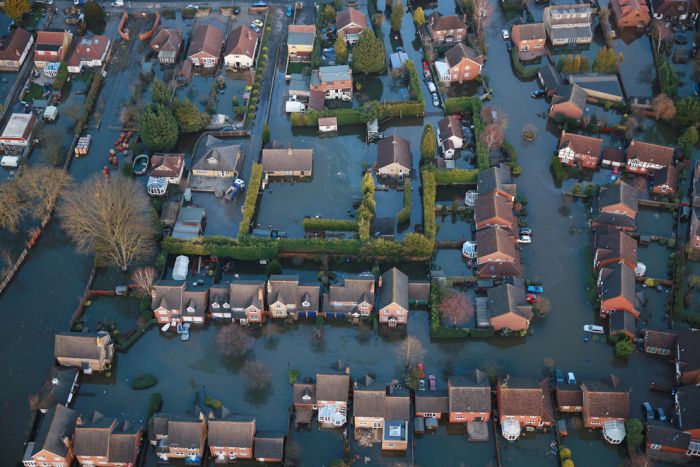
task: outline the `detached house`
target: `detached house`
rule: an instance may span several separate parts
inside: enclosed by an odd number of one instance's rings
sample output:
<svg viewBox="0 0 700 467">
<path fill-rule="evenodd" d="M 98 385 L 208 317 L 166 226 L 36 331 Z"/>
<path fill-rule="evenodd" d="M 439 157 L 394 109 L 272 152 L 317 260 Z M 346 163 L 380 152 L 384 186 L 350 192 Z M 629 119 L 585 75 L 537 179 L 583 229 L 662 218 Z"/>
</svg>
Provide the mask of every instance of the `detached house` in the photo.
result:
<svg viewBox="0 0 700 467">
<path fill-rule="evenodd" d="M 463 376 L 451 376 L 448 380 L 448 389 L 449 421 L 453 423 L 489 422 L 492 409 L 491 402 L 491 389 L 487 375 L 480 370 L 475 370 Z"/>
<path fill-rule="evenodd" d="M 392 137 L 382 139 L 377 145 L 377 174 L 381 176 L 398 177 L 399 179 L 410 176 L 412 164 L 412 157 L 410 147 L 410 143 L 405 139 L 395 135 L 390 136 Z"/>
<path fill-rule="evenodd" d="M 638 318 L 640 314 L 636 306 L 635 275 L 633 270 L 621 263 L 616 263 L 605 267 L 600 270 L 597 283 L 600 299 L 600 317 L 607 317 L 612 311 L 623 311 L 631 314 L 634 318 Z"/>
<path fill-rule="evenodd" d="M 654 185 L 652 189 L 652 193 L 664 196 L 676 194 L 677 188 L 678 170 L 675 165 L 670 165 L 654 172 Z"/>
<path fill-rule="evenodd" d="M 636 189 L 621 180 L 617 180 L 614 184 L 610 184 L 603 187 L 598 195 L 597 206 L 593 211 L 592 226 L 595 229 L 601 228 L 605 229 L 610 228 L 626 231 L 634 231 L 636 228 L 636 218 L 638 207 L 638 195 Z"/>
<path fill-rule="evenodd" d="M 510 170 L 499 167 L 493 167 L 479 172 L 477 178 L 477 190 L 480 195 L 486 195 L 494 193 L 512 203 L 515 199 L 517 189 L 516 184 L 512 182 L 512 178 Z"/>
<path fill-rule="evenodd" d="M 451 158 L 454 156 L 455 150 L 463 147 L 464 136 L 460 122 L 455 116 L 448 116 L 438 121 L 438 140 L 443 153 L 446 158 Z"/>
<path fill-rule="evenodd" d="M 228 35 L 224 48 L 224 61 L 226 66 L 237 69 L 248 69 L 253 66 L 258 42 L 258 34 L 247 25 L 242 24 L 231 31 Z"/>
<path fill-rule="evenodd" d="M 157 412 L 149 421 L 148 435 L 150 444 L 155 447 L 155 452 L 159 462 L 167 463 L 173 461 L 184 460 L 188 463 L 200 463 L 204 454 L 205 442 L 207 437 L 206 422 L 204 415 L 200 413 L 199 417 L 171 415 Z"/>
<path fill-rule="evenodd" d="M 515 216 L 513 214 L 513 207 L 512 202 L 496 193 L 496 191 L 488 194 L 479 196 L 475 204 L 474 212 L 475 224 L 476 229 L 479 230 L 489 227 L 500 227 L 512 233 L 516 226 Z"/>
<path fill-rule="evenodd" d="M 80 39 L 67 60 L 67 71 L 70 73 L 81 73 L 83 68 L 100 67 L 105 63 L 111 48 L 111 40 L 106 36 L 94 36 L 92 37 L 84 37 Z"/>
<path fill-rule="evenodd" d="M 312 70 L 310 81 L 310 92 L 323 92 L 326 100 L 340 99 L 346 101 L 352 100 L 353 92 L 353 88 L 352 71 L 348 65 L 335 65 L 333 66 L 322 66 L 317 70 Z"/>
<path fill-rule="evenodd" d="M 602 428 L 605 439 L 612 444 L 618 444 L 622 441 L 617 434 L 616 427 L 626 419 L 630 417 L 630 388 L 618 377 L 614 375 L 597 380 L 584 380 L 581 386 L 583 397 L 583 419 L 585 428 Z"/>
<path fill-rule="evenodd" d="M 0 38 L 0 70 L 5 71 L 18 71 L 28 56 L 34 42 L 34 38 L 30 32 L 22 28 L 17 27 L 7 36 Z"/>
<path fill-rule="evenodd" d="M 531 60 L 544 54 L 547 35 L 546 34 L 544 23 L 528 23 L 515 25 L 512 28 L 511 38 L 521 60 Z"/>
<path fill-rule="evenodd" d="M 520 255 L 516 248 L 515 239 L 510 233 L 503 229 L 498 227 L 488 227 L 476 232 L 477 258 L 477 276 L 481 279 L 500 279 L 508 277 L 522 277 L 522 266 L 520 260 Z"/>
<path fill-rule="evenodd" d="M 539 382 L 532 378 L 517 378 L 508 376 L 497 385 L 496 395 L 499 417 L 502 433 L 505 439 L 511 441 L 515 440 L 520 436 L 522 428 L 527 427 L 539 429 L 546 429 L 554 424 L 554 415 L 548 378 Z"/>
<path fill-rule="evenodd" d="M 629 28 L 627 27 L 642 28 L 648 26 L 651 20 L 649 8 L 645 0 L 611 0 L 610 5 L 615 23 L 620 28 Z"/>
<path fill-rule="evenodd" d="M 90 420 L 86 422 L 78 419 L 73 438 L 73 453 L 78 462 L 82 466 L 117 467 L 131 467 L 136 465 L 141 445 L 142 435 L 142 428 L 140 424 L 132 424 L 127 421 L 114 418 L 105 418 L 100 412 L 95 412 Z"/>
<path fill-rule="evenodd" d="M 254 439 L 256 431 L 256 421 L 254 417 L 244 416 L 233 416 L 225 418 L 209 420 L 207 430 L 208 444 L 211 456 L 216 463 L 223 463 L 234 462 L 240 459 L 253 459 L 253 455 Z"/>
<path fill-rule="evenodd" d="M 436 61 L 436 68 L 439 72 L 439 79 L 443 82 L 451 84 L 457 83 L 461 84 L 475 79 L 480 75 L 483 64 L 483 56 L 479 55 L 471 48 L 460 42 L 445 53 L 444 64 L 445 62 L 444 70 L 440 70 Z"/>
<path fill-rule="evenodd" d="M 563 131 L 560 137 L 559 147 L 557 155 L 563 165 L 574 166 L 579 166 L 583 168 L 596 170 L 599 162 L 603 143 L 602 139 L 569 133 Z"/>
<path fill-rule="evenodd" d="M 347 44 L 350 45 L 356 43 L 359 39 L 361 34 L 367 27 L 367 22 L 363 13 L 356 9 L 351 7 L 350 6 L 336 15 L 336 20 L 337 34 L 340 35 L 342 34 Z"/>
<path fill-rule="evenodd" d="M 544 24 L 551 43 L 555 45 L 578 44 L 590 44 L 593 36 L 591 23 L 592 23 L 593 10 L 590 4 L 586 3 L 580 4 L 569 4 L 553 6 L 549 6 L 544 9 L 543 18 Z"/>
<path fill-rule="evenodd" d="M 432 41 L 439 44 L 447 43 L 446 44 L 464 41 L 467 36 L 467 26 L 461 18 L 455 15 L 443 16 L 435 10 L 428 18 L 428 28 Z"/>
<path fill-rule="evenodd" d="M 243 161 L 243 156 L 240 145 L 227 145 L 227 146 L 211 148 L 201 157 L 194 163 L 191 169 L 192 175 L 198 177 L 213 177 L 230 179 L 231 178 L 237 178 Z"/>
<path fill-rule="evenodd" d="M 700 6 L 697 0 L 653 0 L 652 2 L 654 18 L 660 20 L 664 19 L 669 20 L 674 20 L 692 23 L 696 21 L 700 10 Z"/>
<path fill-rule="evenodd" d="M 331 284 L 328 292 L 324 294 L 324 317 L 329 318 L 339 318 L 344 319 L 350 317 L 356 318 L 361 317 L 369 317 L 373 309 L 375 293 L 375 281 L 374 277 L 356 276 L 349 276 L 344 278 L 342 283 L 338 284 Z"/>
<path fill-rule="evenodd" d="M 109 368 L 114 358 L 114 347 L 110 335 L 105 332 L 99 332 L 95 334 L 63 332 L 55 335 L 54 355 L 58 364 L 62 366 L 76 367 L 81 369 L 84 373 L 89 374 L 93 372 L 102 372 Z"/>
<path fill-rule="evenodd" d="M 209 312 L 213 319 L 230 319 L 241 324 L 245 324 L 262 322 L 263 318 L 264 302 L 264 291 L 265 285 L 264 281 L 254 280 L 235 280 L 229 283 L 217 285 L 210 288 L 210 299 Z"/>
<path fill-rule="evenodd" d="M 315 318 L 319 311 L 319 298 L 320 290 L 318 285 L 299 285 L 299 276 L 278 275 L 274 275 L 269 278 L 267 285 L 268 313 L 272 318 L 281 319 L 290 317 L 294 319 L 305 318 Z"/>
<path fill-rule="evenodd" d="M 587 94 L 579 85 L 562 85 L 553 95 L 549 112 L 549 117 L 558 121 L 571 120 L 579 122 L 582 119 L 586 111 Z"/>
<path fill-rule="evenodd" d="M 178 154 L 154 154 L 150 160 L 152 169 L 149 175 L 150 177 L 159 178 L 165 178 L 169 184 L 179 184 L 183 175 L 185 163 L 185 154 L 180 153 Z"/>
<path fill-rule="evenodd" d="M 488 297 L 487 306 L 490 324 L 496 332 L 506 330 L 516 332 L 527 331 L 532 318 L 532 306 L 527 302 L 523 280 L 515 279 L 513 284 L 507 283 L 488 289 L 487 296 Z"/>
<path fill-rule="evenodd" d="M 65 467 L 72 465 L 73 457 L 72 441 L 78 416 L 74 410 L 62 405 L 56 405 L 46 413 L 39 427 L 34 440 L 27 443 L 22 461 L 24 467 Z"/>
<path fill-rule="evenodd" d="M 316 411 L 318 407 L 316 401 L 316 383 L 294 383 L 293 388 L 293 402 L 295 413 L 295 423 L 298 425 L 303 424 L 310 425 L 313 417 L 313 412 Z"/>
<path fill-rule="evenodd" d="M 345 373 L 341 374 L 325 374 L 317 374 L 316 381 L 316 402 L 318 410 L 318 421 L 321 426 L 334 428 L 344 426 L 347 420 L 347 410 L 349 393 L 350 379 L 349 374 Z"/>
<path fill-rule="evenodd" d="M 646 448 L 645 452 L 649 459 L 653 461 L 666 463 L 685 464 L 691 462 L 691 435 L 665 422 L 655 421 L 648 421 L 646 426 L 645 439 Z"/>
<path fill-rule="evenodd" d="M 208 289 L 194 287 L 188 288 L 186 281 L 162 280 L 154 284 L 152 291 L 152 311 L 159 324 L 169 323 L 173 326 L 187 322 L 195 324 L 203 324 L 207 310 L 208 298 Z"/>
<path fill-rule="evenodd" d="M 380 324 L 388 324 L 391 328 L 401 324 L 407 324 L 409 309 L 408 286 L 408 276 L 395 267 L 381 275 L 379 282 L 379 290 L 378 311 Z"/>
<path fill-rule="evenodd" d="M 293 24 L 288 26 L 287 48 L 289 61 L 301 61 L 305 62 L 310 61 L 316 37 L 316 27 L 313 25 L 301 25 Z"/>
<path fill-rule="evenodd" d="M 311 177 L 313 169 L 313 149 L 294 149 L 290 147 L 287 149 L 263 149 L 262 154 L 262 166 L 265 179 L 287 177 Z"/>
<path fill-rule="evenodd" d="M 34 52 L 34 65 L 38 68 L 43 68 L 49 63 L 59 63 L 64 60 L 74 37 L 70 31 L 38 31 L 36 38 Z"/>
<path fill-rule="evenodd" d="M 152 50 L 158 54 L 158 59 L 161 64 L 172 64 L 176 63 L 182 44 L 182 32 L 177 29 L 171 29 L 163 28 L 155 35 L 150 44 Z"/>
<path fill-rule="evenodd" d="M 624 232 L 617 230 L 612 230 L 614 231 L 597 233 L 595 237 L 595 250 L 593 262 L 593 266 L 596 270 L 611 265 L 621 263 L 634 271 L 637 266 L 637 241 Z"/>
<path fill-rule="evenodd" d="M 674 159 L 674 148 L 648 143 L 636 140 L 632 140 L 627 150 L 627 154 L 626 171 L 645 175 L 651 172 L 665 168 L 673 165 Z"/>
<path fill-rule="evenodd" d="M 187 57 L 194 66 L 200 66 L 204 68 L 214 68 L 218 66 L 224 41 L 224 31 L 215 26 L 203 24 L 200 24 L 195 27 Z"/>
</svg>

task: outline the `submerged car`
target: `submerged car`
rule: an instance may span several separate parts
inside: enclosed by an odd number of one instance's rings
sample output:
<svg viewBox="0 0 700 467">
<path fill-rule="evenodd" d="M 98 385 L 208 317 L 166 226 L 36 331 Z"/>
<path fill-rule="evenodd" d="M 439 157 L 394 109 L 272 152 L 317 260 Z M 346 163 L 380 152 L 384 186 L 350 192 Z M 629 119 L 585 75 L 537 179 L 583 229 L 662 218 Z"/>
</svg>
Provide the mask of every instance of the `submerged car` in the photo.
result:
<svg viewBox="0 0 700 467">
<path fill-rule="evenodd" d="M 536 99 L 542 98 L 546 96 L 546 92 L 543 90 L 537 90 L 531 93 L 531 98 Z"/>
</svg>

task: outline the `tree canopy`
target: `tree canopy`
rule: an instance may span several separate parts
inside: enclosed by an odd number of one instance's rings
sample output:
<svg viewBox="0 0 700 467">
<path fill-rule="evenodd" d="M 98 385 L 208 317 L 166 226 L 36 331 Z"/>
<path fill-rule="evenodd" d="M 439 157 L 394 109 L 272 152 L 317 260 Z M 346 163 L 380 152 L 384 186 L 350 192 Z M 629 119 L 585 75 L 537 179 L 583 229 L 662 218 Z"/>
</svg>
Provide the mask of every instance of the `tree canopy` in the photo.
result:
<svg viewBox="0 0 700 467">
<path fill-rule="evenodd" d="M 417 26 L 422 26 L 426 21 L 425 14 L 422 8 L 423 7 L 417 7 L 414 12 L 413 14 L 413 18 L 414 22 Z"/>
<path fill-rule="evenodd" d="M 362 33 L 359 40 L 354 46 L 353 51 L 352 67 L 353 71 L 367 74 L 370 73 L 380 73 L 384 71 L 386 67 L 386 54 L 383 42 L 377 38 L 371 28 L 366 28 Z"/>
<path fill-rule="evenodd" d="M 207 113 L 199 111 L 195 106 L 190 99 L 186 98 L 183 100 L 174 100 L 173 105 L 174 115 L 181 132 L 184 133 L 192 133 L 202 131 L 211 121 L 211 117 Z"/>
<path fill-rule="evenodd" d="M 151 104 L 145 108 L 139 120 L 139 131 L 145 146 L 152 150 L 161 151 L 170 151 L 176 144 L 179 134 L 177 121 L 170 110 L 161 104 Z"/>
<path fill-rule="evenodd" d="M 336 59 L 336 63 L 340 65 L 347 64 L 348 60 L 348 48 L 345 39 L 344 34 L 340 33 L 336 39 L 335 45 Z"/>
<path fill-rule="evenodd" d="M 434 130 L 431 124 L 427 124 L 424 128 L 421 140 L 421 144 L 420 148 L 421 154 L 421 158 L 425 160 L 431 160 L 435 157 L 436 147 L 436 138 Z"/>
<path fill-rule="evenodd" d="M 697 124 L 700 120 L 700 99 L 693 97 L 685 97 L 675 101 L 676 111 L 675 121 L 678 125 L 683 127 Z"/>
<path fill-rule="evenodd" d="M 618 63 L 622 62 L 623 57 L 622 53 L 615 55 L 615 50 L 606 46 L 600 49 L 593 63 L 593 71 L 599 73 L 613 73 L 616 71 Z"/>
<path fill-rule="evenodd" d="M 103 33 L 106 25 L 105 14 L 103 7 L 98 3 L 94 1 L 88 1 L 84 6 L 85 21 L 86 21 L 88 29 L 95 34 L 99 34 Z"/>
<path fill-rule="evenodd" d="M 401 30 L 401 26 L 405 11 L 405 8 L 402 0 L 394 0 L 391 9 L 391 14 L 390 21 L 392 29 L 397 32 Z"/>
<path fill-rule="evenodd" d="M 21 19 L 23 15 L 31 10 L 31 6 L 29 0 L 5 0 L 3 9 L 6 14 L 13 19 L 17 21 Z"/>
<path fill-rule="evenodd" d="M 169 105 L 172 93 L 169 88 L 167 84 L 163 81 L 157 78 L 152 81 L 152 97 L 151 99 L 153 103 L 158 104 Z"/>
</svg>

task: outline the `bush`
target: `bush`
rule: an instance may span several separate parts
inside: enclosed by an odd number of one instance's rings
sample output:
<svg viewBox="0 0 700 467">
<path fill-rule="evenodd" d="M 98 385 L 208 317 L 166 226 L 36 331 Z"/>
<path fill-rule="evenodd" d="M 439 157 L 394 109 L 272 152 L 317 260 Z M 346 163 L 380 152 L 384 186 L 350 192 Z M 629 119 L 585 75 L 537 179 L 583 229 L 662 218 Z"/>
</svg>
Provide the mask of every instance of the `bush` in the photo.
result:
<svg viewBox="0 0 700 467">
<path fill-rule="evenodd" d="M 147 420 L 150 420 L 150 418 L 161 410 L 163 402 L 162 395 L 159 393 L 152 393 L 149 402 L 149 406 Z"/>
<path fill-rule="evenodd" d="M 615 345 L 615 353 L 616 357 L 620 358 L 627 359 L 634 353 L 635 349 L 635 345 L 633 341 L 628 336 L 623 334 L 619 336 Z"/>
<path fill-rule="evenodd" d="M 411 183 L 410 179 L 405 179 L 404 184 L 404 204 L 402 209 L 397 215 L 397 223 L 400 224 L 406 222 L 410 220 L 411 208 Z"/>
<path fill-rule="evenodd" d="M 137 390 L 147 389 L 153 387 L 158 383 L 158 379 L 152 374 L 148 373 L 144 373 L 133 378 L 130 383 L 132 389 Z"/>
<path fill-rule="evenodd" d="M 331 231 L 352 232 L 356 232 L 358 229 L 358 222 L 355 220 L 327 219 L 305 218 L 303 222 L 304 230 L 307 231 Z"/>
<path fill-rule="evenodd" d="M 550 168 L 555 181 L 556 186 L 560 187 L 563 182 L 568 178 L 563 166 L 560 160 L 557 155 L 553 155 L 551 161 Z"/>
<path fill-rule="evenodd" d="M 55 78 L 53 84 L 53 88 L 56 90 L 60 90 L 64 87 L 66 82 L 69 75 L 67 69 L 67 65 L 65 62 L 61 62 Z"/>
<path fill-rule="evenodd" d="M 263 173 L 261 164 L 254 163 L 251 169 L 251 173 L 247 187 L 246 197 L 243 206 L 243 214 L 239 229 L 239 235 L 244 235 L 248 233 L 254 216 L 259 192 L 261 185 Z"/>
<path fill-rule="evenodd" d="M 477 182 L 477 178 L 479 171 L 478 169 L 474 169 L 470 170 L 466 169 L 433 169 L 432 171 L 436 185 L 459 185 L 474 184 Z"/>
<path fill-rule="evenodd" d="M 409 78 L 409 92 L 412 99 L 416 99 L 417 101 L 422 103 L 424 100 L 423 94 L 421 91 L 421 81 L 418 74 L 415 64 L 412 60 L 408 60 L 405 65 Z"/>
<path fill-rule="evenodd" d="M 207 406 L 215 410 L 220 410 L 223 406 L 222 402 L 210 396 L 206 396 L 204 403 Z"/>
<path fill-rule="evenodd" d="M 568 459 L 571 459 L 572 454 L 570 449 L 566 447 L 561 447 L 559 452 L 560 458 L 563 462 L 564 461 Z"/>
<path fill-rule="evenodd" d="M 517 48 L 513 47 L 511 51 L 511 60 L 513 69 L 516 76 L 521 79 L 526 80 L 532 79 L 537 76 L 538 72 L 538 67 L 527 67 L 523 65 L 519 58 Z"/>
<path fill-rule="evenodd" d="M 291 369 L 289 370 L 288 371 L 288 378 L 290 385 L 294 385 L 298 379 L 300 375 L 300 371 L 297 369 Z"/>
</svg>

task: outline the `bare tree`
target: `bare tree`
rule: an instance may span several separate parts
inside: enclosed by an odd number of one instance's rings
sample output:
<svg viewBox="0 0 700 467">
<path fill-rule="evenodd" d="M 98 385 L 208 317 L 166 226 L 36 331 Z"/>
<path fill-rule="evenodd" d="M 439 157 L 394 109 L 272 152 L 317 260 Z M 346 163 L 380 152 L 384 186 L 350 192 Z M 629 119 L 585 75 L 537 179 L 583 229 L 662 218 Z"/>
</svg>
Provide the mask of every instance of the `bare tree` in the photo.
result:
<svg viewBox="0 0 700 467">
<path fill-rule="evenodd" d="M 3 265 L 0 268 L 0 280 L 4 280 L 6 276 L 10 273 L 10 271 L 15 261 L 11 254 L 9 250 L 5 249 L 0 249 L 0 263 Z"/>
<path fill-rule="evenodd" d="M 486 145 L 488 149 L 500 148 L 504 142 L 504 134 L 503 127 L 497 123 L 491 123 L 486 126 L 481 136 L 482 142 Z"/>
<path fill-rule="evenodd" d="M 441 318 L 453 326 L 464 324 L 469 319 L 474 316 L 474 306 L 470 299 L 463 293 L 451 293 L 441 301 L 438 306 Z"/>
<path fill-rule="evenodd" d="M 660 52 L 661 46 L 665 44 L 672 37 L 672 33 L 670 29 L 667 25 L 664 20 L 653 20 L 652 27 L 652 36 L 656 44 L 656 53 L 659 54 Z"/>
<path fill-rule="evenodd" d="M 0 210 L 0 228 L 8 230 L 11 232 L 17 232 L 23 218 L 30 210 L 22 194 L 20 186 L 16 180 L 7 183 L 0 188 L 0 206 L 3 206 Z"/>
<path fill-rule="evenodd" d="M 21 186 L 27 200 L 30 200 L 31 206 L 31 213 L 34 218 L 39 219 L 51 212 L 63 189 L 72 182 L 71 178 L 65 170 L 59 168 L 44 166 L 27 167 L 23 173 L 21 179 Z"/>
<path fill-rule="evenodd" d="M 220 353 L 227 357 L 236 358 L 240 358 L 246 355 L 252 348 L 254 341 L 249 332 L 238 325 L 234 325 L 232 324 L 220 330 L 216 337 L 216 342 Z"/>
<path fill-rule="evenodd" d="M 86 181 L 66 192 L 59 207 L 59 214 L 62 221 L 62 226 L 80 253 L 94 253 L 101 259 L 117 266 L 126 271 L 130 263 L 146 259 L 153 249 L 155 231 L 152 224 L 152 209 L 143 188 L 132 179 L 121 176 L 115 176 L 109 179 L 95 177 Z"/>
<path fill-rule="evenodd" d="M 486 53 L 485 31 L 491 19 L 494 10 L 493 6 L 489 0 L 472 0 L 472 22 L 483 53 Z"/>
<path fill-rule="evenodd" d="M 130 276 L 131 280 L 137 287 L 138 292 L 143 296 L 147 296 L 150 295 L 152 287 L 157 275 L 155 268 L 151 267 L 140 267 L 135 270 Z"/>
<path fill-rule="evenodd" d="M 634 136 L 635 132 L 639 126 L 639 121 L 635 117 L 629 116 L 624 124 L 625 128 L 625 137 L 630 141 Z"/>
<path fill-rule="evenodd" d="M 268 389 L 271 383 L 270 371 L 265 364 L 259 361 L 248 361 L 242 366 L 242 371 L 246 379 L 246 383 L 248 391 L 262 391 Z"/>
<path fill-rule="evenodd" d="M 421 342 L 416 336 L 407 336 L 399 345 L 396 350 L 397 355 L 404 363 L 406 367 L 411 365 L 424 356 L 426 351 Z"/>
<path fill-rule="evenodd" d="M 540 296 L 537 302 L 533 306 L 536 315 L 542 318 L 546 316 L 550 312 L 551 308 L 551 303 L 547 297 Z"/>
<path fill-rule="evenodd" d="M 654 97 L 651 102 L 653 114 L 655 119 L 659 120 L 660 119 L 668 120 L 672 118 L 676 115 L 676 108 L 673 99 L 666 95 L 662 93 Z"/>
</svg>

